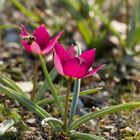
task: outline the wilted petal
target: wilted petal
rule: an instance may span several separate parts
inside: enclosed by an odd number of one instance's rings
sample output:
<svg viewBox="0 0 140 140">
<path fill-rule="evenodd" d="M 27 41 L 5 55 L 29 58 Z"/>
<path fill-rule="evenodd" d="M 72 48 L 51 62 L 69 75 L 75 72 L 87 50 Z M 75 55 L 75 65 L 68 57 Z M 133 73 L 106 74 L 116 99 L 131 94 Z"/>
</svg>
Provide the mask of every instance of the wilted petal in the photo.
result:
<svg viewBox="0 0 140 140">
<path fill-rule="evenodd" d="M 69 58 L 70 59 L 76 56 L 76 53 L 73 45 L 72 45 L 68 48 L 67 53 L 67 54 Z"/>
<path fill-rule="evenodd" d="M 81 54 L 80 57 L 80 59 L 81 57 L 84 61 L 85 59 L 86 65 L 88 69 L 93 65 L 96 52 L 96 51 L 95 47 L 94 49 L 89 50 Z"/>
<path fill-rule="evenodd" d="M 39 45 L 34 41 L 33 41 L 31 45 L 31 50 L 33 53 L 38 55 L 41 54 L 41 50 Z"/>
<path fill-rule="evenodd" d="M 42 54 L 46 54 L 49 53 L 56 44 L 58 40 L 61 36 L 63 32 L 59 32 L 49 43 L 48 45 L 47 43 L 47 45 L 43 51 L 42 50 Z"/>
<path fill-rule="evenodd" d="M 54 49 L 54 63 L 55 67 L 60 74 L 63 75 L 64 75 L 62 63 L 59 56 L 58 55 Z"/>
<path fill-rule="evenodd" d="M 50 36 L 46 29 L 44 25 L 42 25 L 36 29 L 33 33 L 33 34 L 35 37 L 36 41 L 41 48 L 43 50 L 49 42 L 50 38 Z"/>
<path fill-rule="evenodd" d="M 84 77 L 85 78 L 90 76 L 94 74 L 102 68 L 105 64 L 103 64 L 94 69 L 88 72 Z"/>
</svg>

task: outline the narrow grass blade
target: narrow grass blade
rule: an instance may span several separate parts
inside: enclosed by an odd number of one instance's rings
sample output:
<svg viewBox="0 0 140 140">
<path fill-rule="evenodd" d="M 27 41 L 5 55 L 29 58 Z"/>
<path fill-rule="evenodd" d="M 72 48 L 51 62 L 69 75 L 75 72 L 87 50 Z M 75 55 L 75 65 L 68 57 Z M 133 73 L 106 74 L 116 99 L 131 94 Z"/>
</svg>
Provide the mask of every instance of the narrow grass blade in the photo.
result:
<svg viewBox="0 0 140 140">
<path fill-rule="evenodd" d="M 140 102 L 130 102 L 130 103 L 115 105 L 107 108 L 101 109 L 101 110 L 89 113 L 79 118 L 78 120 L 74 121 L 70 127 L 68 127 L 67 132 L 69 132 L 69 131 L 74 129 L 84 123 L 86 123 L 86 122 L 96 118 L 101 117 L 105 115 L 106 115 L 120 111 L 124 109 L 129 109 L 140 106 Z"/>
<path fill-rule="evenodd" d="M 20 94 L 18 92 L 11 89 L 2 85 L 0 85 L 0 92 L 5 94 L 10 97 L 11 97 L 16 100 L 28 109 L 32 111 L 40 117 L 43 118 L 50 117 L 52 116 L 43 109 L 37 105 L 35 104 L 31 101 Z"/>
<path fill-rule="evenodd" d="M 73 118 L 75 115 L 76 110 L 78 102 L 79 95 L 81 82 L 81 79 L 77 79 L 76 81 L 75 79 L 74 86 L 73 97 L 72 102 L 70 114 L 70 116 L 68 124 L 69 126 L 73 120 Z M 82 50 L 81 51 L 81 46 L 78 42 L 77 44 L 77 55 L 79 56 L 81 54 Z"/>
<path fill-rule="evenodd" d="M 67 0 L 61 0 L 61 1 L 65 6 L 65 8 L 69 11 L 76 21 L 77 23 L 77 27 L 78 25 L 79 30 L 84 38 L 87 44 L 90 45 L 92 44 L 92 41 L 93 39 L 91 30 L 90 30 L 86 21 L 84 18 L 76 8 L 73 3 L 74 2 L 72 2 L 69 0 L 65 1 Z"/>
<path fill-rule="evenodd" d="M 135 0 L 135 3 L 133 8 L 133 12 L 130 24 L 130 27 L 128 31 L 128 37 L 126 41 L 127 41 L 126 44 L 126 50 L 128 54 L 132 55 L 134 52 L 135 54 L 134 49 L 135 45 L 139 43 L 140 42 L 139 38 L 140 34 L 140 9 L 139 11 L 140 7 L 140 0 Z"/>
<path fill-rule="evenodd" d="M 80 92 L 80 96 L 83 96 L 94 93 L 102 89 L 102 87 L 98 87 L 98 88 L 91 89 L 83 91 Z"/>
<path fill-rule="evenodd" d="M 34 14 L 34 13 L 30 11 L 26 8 L 22 5 L 24 4 L 22 4 L 17 0 L 11 0 L 12 3 L 24 14 L 28 17 L 29 17 L 33 20 L 38 21 L 39 19 L 39 17 Z"/>
<path fill-rule="evenodd" d="M 75 139 L 76 139 L 79 140 L 77 139 L 84 140 L 107 140 L 105 138 L 98 136 L 90 134 L 80 133 L 75 133 L 77 132 L 69 134 L 70 138 Z"/>
<path fill-rule="evenodd" d="M 28 99 L 21 95 L 17 92 L 13 90 L 2 85 L 0 85 L 0 92 L 5 94 L 10 97 L 16 100 L 29 110 L 33 111 L 38 117 L 44 118 L 51 117 L 51 115 L 42 108 L 34 103 Z M 49 124 L 53 127 L 52 128 L 56 130 L 56 128 L 53 124 Z"/>
<path fill-rule="evenodd" d="M 5 25 L 1 24 L 0 26 L 0 30 L 1 29 L 14 28 L 20 30 L 20 27 L 17 25 L 10 24 L 8 25 L 9 24 Z"/>
<path fill-rule="evenodd" d="M 45 78 L 45 81 L 43 85 L 39 88 L 37 93 L 36 94 L 34 101 L 36 102 L 40 100 L 44 95 L 49 85 L 48 86 L 48 82 Z M 53 68 L 50 73 L 51 80 L 52 80 L 53 82 L 56 77 L 58 73 L 57 72 L 55 69 L 56 68 Z"/>
<path fill-rule="evenodd" d="M 42 68 L 47 81 L 52 94 L 55 100 L 56 105 L 58 108 L 58 109 L 63 117 L 64 113 L 63 107 L 59 99 L 55 88 L 53 84 L 50 76 L 47 69 L 46 65 L 42 56 L 40 54 L 39 56 L 41 63 Z"/>
<path fill-rule="evenodd" d="M 12 79 L 8 78 L 8 76 L 0 75 L 0 83 L 1 83 L 6 86 L 18 92 L 22 95 L 26 97 L 27 97 L 26 93 L 15 83 Z"/>
<path fill-rule="evenodd" d="M 105 16 L 102 12 L 96 5 L 93 5 L 90 7 L 91 9 L 97 17 L 101 20 L 103 24 L 105 24 L 112 33 L 118 37 L 120 37 L 119 33 L 114 29 L 110 23 L 111 23 L 111 22 L 108 17 Z"/>
<path fill-rule="evenodd" d="M 102 89 L 102 87 L 97 88 L 83 91 L 82 90 L 79 94 L 79 96 L 83 96 L 97 92 L 97 91 Z M 43 99 L 37 102 L 38 105 L 42 105 L 55 102 L 54 98 L 50 98 L 48 99 Z M 65 99 L 65 95 L 61 96 L 59 96 L 57 97 L 61 100 L 64 100 Z M 70 94 L 70 99 L 72 99 L 73 95 L 74 94 Z"/>
</svg>

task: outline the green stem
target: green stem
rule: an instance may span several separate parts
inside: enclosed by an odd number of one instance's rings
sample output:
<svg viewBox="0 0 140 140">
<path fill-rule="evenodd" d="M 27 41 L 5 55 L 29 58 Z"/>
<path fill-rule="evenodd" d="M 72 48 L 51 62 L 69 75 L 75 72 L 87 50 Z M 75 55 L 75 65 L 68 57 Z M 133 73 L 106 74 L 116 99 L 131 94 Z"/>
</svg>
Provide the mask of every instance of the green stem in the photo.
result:
<svg viewBox="0 0 140 140">
<path fill-rule="evenodd" d="M 62 104 L 61 104 L 56 91 L 54 86 L 52 82 L 49 74 L 46 66 L 42 56 L 40 54 L 39 56 L 41 63 L 43 71 L 49 86 L 53 96 L 55 100 L 57 106 L 62 116 L 63 116 L 63 109 Z"/>
<path fill-rule="evenodd" d="M 129 1 L 127 0 L 125 0 L 126 10 L 126 22 L 127 26 L 126 37 L 126 42 L 128 40 L 128 36 L 129 26 Z"/>
<path fill-rule="evenodd" d="M 67 125 L 68 111 L 68 107 L 69 99 L 70 91 L 71 87 L 72 79 L 68 79 L 68 85 L 65 99 L 65 106 L 64 119 L 64 131 L 66 132 Z"/>
<path fill-rule="evenodd" d="M 33 84 L 33 88 L 31 94 L 31 99 L 32 101 L 35 97 L 35 93 L 37 84 L 38 75 L 39 63 L 39 62 L 40 61 L 36 60 L 34 71 Z"/>
</svg>

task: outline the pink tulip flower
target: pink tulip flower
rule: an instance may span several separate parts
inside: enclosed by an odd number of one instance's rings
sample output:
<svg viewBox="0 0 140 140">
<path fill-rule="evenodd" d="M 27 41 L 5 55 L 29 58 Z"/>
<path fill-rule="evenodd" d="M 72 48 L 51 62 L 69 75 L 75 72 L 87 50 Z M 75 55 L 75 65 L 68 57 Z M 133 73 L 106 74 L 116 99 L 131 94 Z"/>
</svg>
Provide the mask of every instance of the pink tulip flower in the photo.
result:
<svg viewBox="0 0 140 140">
<path fill-rule="evenodd" d="M 87 51 L 83 53 L 79 56 L 76 56 L 75 49 L 74 51 L 74 46 L 69 47 L 69 49 L 67 51 L 58 43 L 57 42 L 54 48 L 54 63 L 57 70 L 60 74 L 64 76 L 69 78 L 76 79 L 84 78 L 88 77 L 92 75 L 102 68 L 105 65 L 103 64 L 94 69 L 92 69 L 92 65 L 93 65 L 96 52 L 96 49 L 92 49 Z"/>
<path fill-rule="evenodd" d="M 37 54 L 35 55 L 43 54 L 41 55 L 47 54 L 51 51 L 60 37 L 61 37 L 62 33 L 63 32 L 59 32 L 53 39 L 50 39 L 50 36 L 46 29 L 44 25 L 39 26 L 35 31 L 34 31 L 32 35 L 28 33 L 25 27 L 26 26 L 22 26 L 21 34 L 22 38 L 21 42 L 24 47 L 25 48 L 27 52 Z"/>
</svg>

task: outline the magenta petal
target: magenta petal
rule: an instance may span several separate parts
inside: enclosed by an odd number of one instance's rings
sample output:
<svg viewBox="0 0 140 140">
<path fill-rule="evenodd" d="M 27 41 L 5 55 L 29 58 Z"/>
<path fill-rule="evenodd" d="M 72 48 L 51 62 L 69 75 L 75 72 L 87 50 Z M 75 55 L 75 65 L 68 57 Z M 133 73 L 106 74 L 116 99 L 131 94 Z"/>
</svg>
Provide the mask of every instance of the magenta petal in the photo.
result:
<svg viewBox="0 0 140 140">
<path fill-rule="evenodd" d="M 85 78 L 90 76 L 94 74 L 102 68 L 105 64 L 103 64 L 94 69 L 88 72 L 84 77 Z"/>
<path fill-rule="evenodd" d="M 28 45 L 27 41 L 23 40 L 21 42 L 24 47 L 26 50 L 26 51 L 30 53 L 32 50 L 31 49 L 31 45 Z"/>
<path fill-rule="evenodd" d="M 35 39 L 38 44 L 41 48 L 42 49 L 43 49 L 47 46 L 48 42 L 49 44 L 50 36 L 46 29 L 44 25 L 42 25 L 36 29 L 33 33 L 33 34 L 35 37 Z"/>
<path fill-rule="evenodd" d="M 81 78 L 86 74 L 87 70 L 87 68 L 85 62 L 83 62 L 81 63 L 80 59 L 76 57 L 75 57 L 71 59 L 70 59 L 67 61 L 65 63 L 63 69 L 64 67 L 64 72 L 66 76 L 73 78 Z"/>
<path fill-rule="evenodd" d="M 89 50 L 81 54 L 80 57 L 80 59 L 81 57 L 84 61 L 85 59 L 86 65 L 88 69 L 93 65 L 96 52 L 96 49 L 92 49 L 90 50 Z"/>
<path fill-rule="evenodd" d="M 41 50 L 39 45 L 34 41 L 33 41 L 31 45 L 31 50 L 34 54 L 38 55 L 41 54 Z"/>
<path fill-rule="evenodd" d="M 78 71 L 79 67 L 79 59 L 75 57 L 75 58 L 70 59 L 66 61 L 63 67 L 64 72 L 66 76 L 73 77 L 74 79 Z"/>
<path fill-rule="evenodd" d="M 76 56 L 76 53 L 73 45 L 70 45 L 72 46 L 68 48 L 67 53 L 67 54 L 69 58 L 70 59 Z"/>
<path fill-rule="evenodd" d="M 47 43 L 47 45 L 43 51 L 42 50 L 42 54 L 46 54 L 50 52 L 56 44 L 58 40 L 61 36 L 63 32 L 59 32 L 49 43 L 48 45 Z"/>
<path fill-rule="evenodd" d="M 85 62 L 84 62 L 80 64 L 78 71 L 75 76 L 76 78 L 80 78 L 84 77 L 84 76 L 86 73 L 88 69 L 87 68 Z"/>
<path fill-rule="evenodd" d="M 54 49 L 56 53 L 59 57 L 62 64 L 63 64 L 64 61 L 68 60 L 68 57 L 65 49 L 63 48 L 65 47 L 63 47 L 58 43 L 57 42 L 54 48 Z"/>
<path fill-rule="evenodd" d="M 60 74 L 63 75 L 64 75 L 62 64 L 60 58 L 56 52 L 55 51 L 54 49 L 54 63 L 55 67 Z"/>
<path fill-rule="evenodd" d="M 21 34 L 23 36 L 27 36 L 29 34 L 26 29 L 24 25 L 22 25 Z"/>
<path fill-rule="evenodd" d="M 27 52 L 31 52 L 32 51 L 31 48 L 31 44 L 30 46 L 27 42 L 27 40 L 21 40 L 22 45 L 23 45 Z M 22 37 L 28 36 L 29 34 L 26 29 L 24 25 L 22 25 L 21 34 Z"/>
</svg>

